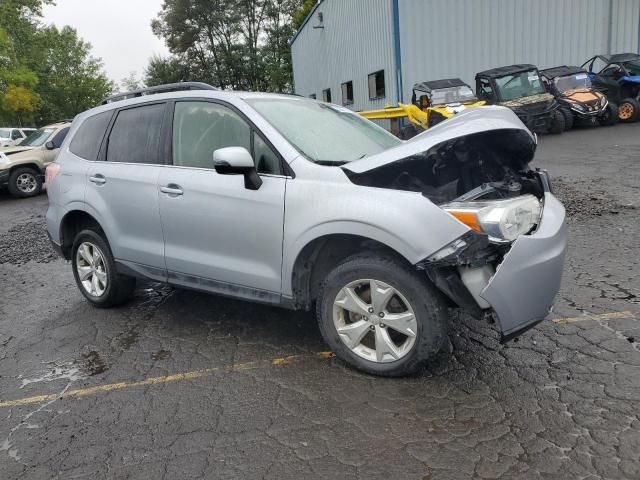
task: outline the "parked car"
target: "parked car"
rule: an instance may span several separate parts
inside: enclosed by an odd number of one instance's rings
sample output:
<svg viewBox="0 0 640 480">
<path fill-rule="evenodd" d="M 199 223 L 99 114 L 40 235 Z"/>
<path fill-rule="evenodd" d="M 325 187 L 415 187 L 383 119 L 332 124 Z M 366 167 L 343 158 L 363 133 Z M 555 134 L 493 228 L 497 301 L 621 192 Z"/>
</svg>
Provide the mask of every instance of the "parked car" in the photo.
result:
<svg viewBox="0 0 640 480">
<path fill-rule="evenodd" d="M 45 169 L 47 165 L 53 161 L 69 130 L 70 122 L 62 122 L 46 126 L 33 132 L 26 138 L 21 141 L 19 146 L 0 148 L 0 187 L 7 187 L 11 194 L 18 197 L 28 197 L 38 195 L 42 189 Z"/>
<path fill-rule="evenodd" d="M 540 77 L 536 66 L 528 64 L 520 64 L 496 68 L 480 72 L 476 76 L 476 92 L 479 98 L 485 100 L 488 104 L 505 106 L 513 110 L 524 124 L 533 132 L 558 134 L 565 130 L 565 118 L 560 109 L 560 105 L 551 94 L 546 91 Z"/>
<path fill-rule="evenodd" d="M 565 116 L 565 129 L 571 129 L 574 124 L 591 125 L 615 125 L 618 121 L 618 108 L 616 104 L 608 101 L 604 94 L 594 88 L 589 73 L 580 68 L 572 66 L 559 66 L 540 71 L 541 76 L 547 88 L 557 99 Z"/>
<path fill-rule="evenodd" d="M 55 162 L 47 168 L 47 229 L 54 248 L 70 262 L 80 292 L 96 308 L 121 304 L 132 295 L 137 277 L 292 309 L 315 310 L 323 337 L 340 358 L 363 371 L 392 377 L 414 372 L 445 343 L 450 306 L 462 308 L 480 320 L 494 314 L 505 341 L 532 327 L 547 315 L 559 288 L 566 243 L 565 209 L 552 193 L 547 172 L 528 168 L 536 149 L 535 137 L 508 108 L 492 107 L 465 110 L 438 127 L 405 142 L 346 108 L 296 96 L 222 91 L 200 86 L 200 90 L 157 93 L 153 87 L 137 98 L 116 97 L 76 118 Z"/>
<path fill-rule="evenodd" d="M 640 55 L 633 53 L 624 53 L 609 55 L 596 55 L 583 64 L 581 68 L 586 68 L 592 75 L 592 84 L 610 100 L 618 105 L 618 115 L 621 122 L 634 122 L 640 118 Z"/>
<path fill-rule="evenodd" d="M 0 128 L 0 148 L 3 147 L 13 146 L 18 144 L 31 133 L 36 130 L 32 128 Z"/>
</svg>

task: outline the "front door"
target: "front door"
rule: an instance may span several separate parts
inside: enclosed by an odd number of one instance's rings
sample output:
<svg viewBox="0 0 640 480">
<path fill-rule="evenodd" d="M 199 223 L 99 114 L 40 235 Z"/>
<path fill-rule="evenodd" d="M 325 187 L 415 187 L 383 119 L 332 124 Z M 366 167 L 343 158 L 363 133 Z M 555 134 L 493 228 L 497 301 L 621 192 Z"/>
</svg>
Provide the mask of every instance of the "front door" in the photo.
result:
<svg viewBox="0 0 640 480">
<path fill-rule="evenodd" d="M 160 211 L 165 239 L 165 256 L 169 279 L 172 283 L 277 303 L 280 294 L 284 208 L 286 178 L 282 175 L 281 160 L 275 151 L 253 127 L 236 111 L 227 105 L 213 102 L 188 100 L 176 102 L 173 121 L 172 148 L 173 166 L 163 168 L 158 181 Z M 264 182 L 258 190 L 245 189 L 243 175 L 220 175 L 213 169 L 213 152 L 217 149 L 231 146 L 245 147 L 252 153 Z"/>
</svg>

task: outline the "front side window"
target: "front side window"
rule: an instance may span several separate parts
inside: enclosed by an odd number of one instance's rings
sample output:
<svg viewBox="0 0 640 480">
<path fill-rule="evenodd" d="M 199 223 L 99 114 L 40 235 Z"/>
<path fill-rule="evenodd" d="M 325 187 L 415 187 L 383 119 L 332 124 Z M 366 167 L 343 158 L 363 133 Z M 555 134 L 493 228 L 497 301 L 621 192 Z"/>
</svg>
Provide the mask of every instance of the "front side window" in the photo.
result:
<svg viewBox="0 0 640 480">
<path fill-rule="evenodd" d="M 173 165 L 198 168 L 213 168 L 213 152 L 218 149 L 228 147 L 243 147 L 251 151 L 251 130 L 248 124 L 236 113 L 228 107 L 214 103 L 185 101 L 176 103 L 173 124 Z"/>
<path fill-rule="evenodd" d="M 58 132 L 51 141 L 53 144 L 54 148 L 60 148 L 66 137 L 70 129 L 70 127 L 65 127 Z"/>
<path fill-rule="evenodd" d="M 280 158 L 262 138 L 261 136 L 254 131 L 253 136 L 254 159 L 258 173 L 277 175 L 282 175 L 282 167 Z"/>
<path fill-rule="evenodd" d="M 379 153 L 403 142 L 382 128 L 345 108 L 334 105 L 329 105 L 300 98 L 255 98 L 245 100 L 275 128 L 299 151 L 310 160 L 316 163 L 330 165 L 338 165 Z"/>
<path fill-rule="evenodd" d="M 11 135 L 11 130 L 9 129 L 4 128 L 0 128 L 0 139 L 9 139 Z"/>
<path fill-rule="evenodd" d="M 374 99 L 384 98 L 386 96 L 384 70 L 372 73 L 368 76 L 369 98 L 373 100 Z"/>
<path fill-rule="evenodd" d="M 122 110 L 118 113 L 108 140 L 106 160 L 112 162 L 119 162 L 149 164 L 161 164 L 160 151 L 160 136 L 165 104 L 152 104 Z"/>
<path fill-rule="evenodd" d="M 50 128 L 42 128 L 32 133 L 25 139 L 21 142 L 21 146 L 27 146 L 36 147 L 44 145 L 47 141 L 50 136 L 56 129 Z"/>
<path fill-rule="evenodd" d="M 507 101 L 519 98 L 545 93 L 545 89 L 536 70 L 530 70 L 502 77 L 495 80 L 501 101 Z"/>
<path fill-rule="evenodd" d="M 87 118 L 80 126 L 73 138 L 69 147 L 70 151 L 76 155 L 87 160 L 93 161 L 97 160 L 99 150 L 113 113 L 113 111 L 107 111 Z"/>
<path fill-rule="evenodd" d="M 18 140 L 22 138 L 22 136 L 19 130 L 13 130 L 12 134 L 11 136 L 12 140 Z"/>
</svg>

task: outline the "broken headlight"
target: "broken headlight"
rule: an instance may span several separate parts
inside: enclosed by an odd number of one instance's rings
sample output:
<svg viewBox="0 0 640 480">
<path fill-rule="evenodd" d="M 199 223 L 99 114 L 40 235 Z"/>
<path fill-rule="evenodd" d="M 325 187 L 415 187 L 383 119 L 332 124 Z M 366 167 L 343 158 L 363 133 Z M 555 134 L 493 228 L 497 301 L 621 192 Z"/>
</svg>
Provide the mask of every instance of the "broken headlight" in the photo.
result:
<svg viewBox="0 0 640 480">
<path fill-rule="evenodd" d="M 454 202 L 443 205 L 443 209 L 473 230 L 486 233 L 492 242 L 511 242 L 521 235 L 531 232 L 539 222 L 542 209 L 541 202 L 534 195 L 529 194 L 513 198 L 487 201 Z"/>
</svg>

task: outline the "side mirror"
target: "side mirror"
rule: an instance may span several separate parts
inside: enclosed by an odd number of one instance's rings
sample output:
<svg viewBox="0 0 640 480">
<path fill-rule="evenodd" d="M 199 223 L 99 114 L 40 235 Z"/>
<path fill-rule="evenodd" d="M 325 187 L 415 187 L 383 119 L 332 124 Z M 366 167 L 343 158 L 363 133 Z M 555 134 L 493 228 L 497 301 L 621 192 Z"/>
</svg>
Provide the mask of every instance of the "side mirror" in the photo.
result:
<svg viewBox="0 0 640 480">
<path fill-rule="evenodd" d="M 52 141 L 48 141 L 47 143 L 46 141 L 45 148 L 48 150 L 54 150 L 56 148 L 53 142 Z"/>
<path fill-rule="evenodd" d="M 262 184 L 262 180 L 258 174 L 252 156 L 246 148 L 242 147 L 226 147 L 214 151 L 213 156 L 214 167 L 217 173 L 226 175 L 239 174 L 244 175 L 245 184 L 245 188 L 252 190 L 258 190 Z"/>
</svg>

